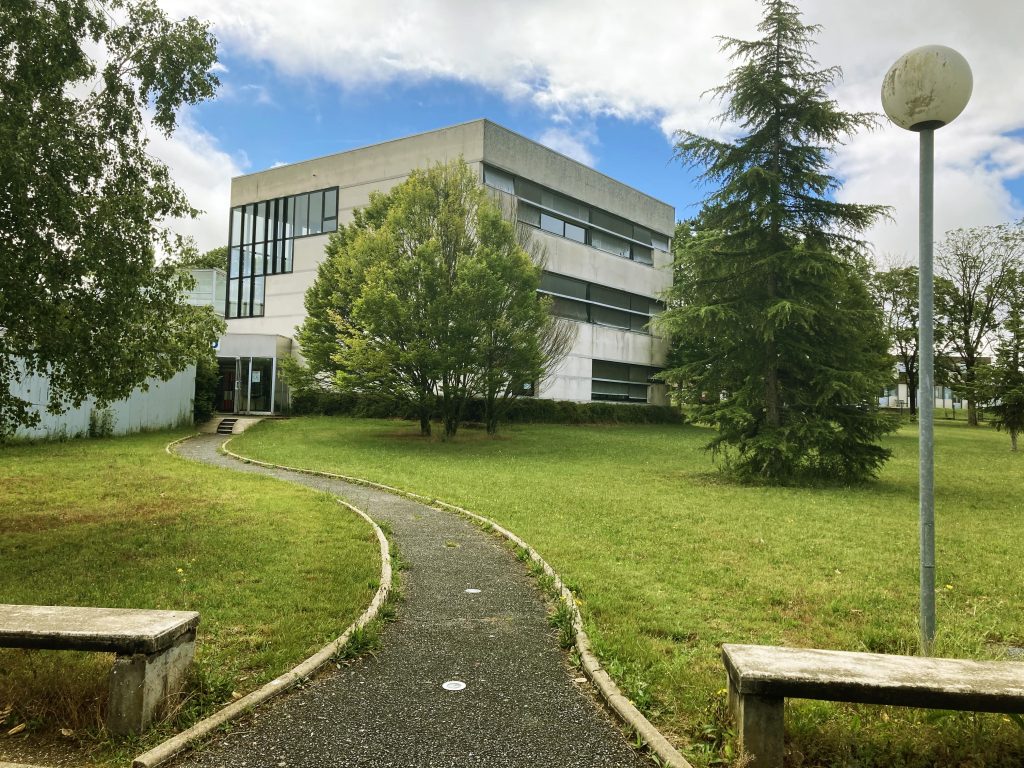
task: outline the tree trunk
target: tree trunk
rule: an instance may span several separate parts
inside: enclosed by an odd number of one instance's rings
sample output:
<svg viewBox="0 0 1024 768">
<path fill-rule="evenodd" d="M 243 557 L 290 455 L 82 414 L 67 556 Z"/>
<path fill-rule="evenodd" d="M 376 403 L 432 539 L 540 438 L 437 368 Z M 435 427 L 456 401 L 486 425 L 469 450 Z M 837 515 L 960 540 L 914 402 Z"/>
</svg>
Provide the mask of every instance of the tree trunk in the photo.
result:
<svg viewBox="0 0 1024 768">
<path fill-rule="evenodd" d="M 907 371 L 908 395 L 908 400 L 909 412 L 911 416 L 916 416 L 917 412 L 917 376 Z"/>
<path fill-rule="evenodd" d="M 431 436 L 431 426 L 429 418 L 429 415 L 425 415 L 421 410 L 420 419 L 420 424 L 421 436 Z"/>
<path fill-rule="evenodd" d="M 1011 446 L 1011 450 L 1015 453 L 1018 449 L 1017 439 L 1018 437 L 1018 431 L 1014 430 L 1010 430 Z"/>
<path fill-rule="evenodd" d="M 967 405 L 968 423 L 971 426 L 978 426 L 978 415 L 977 404 L 971 400 L 966 400 Z"/>
</svg>

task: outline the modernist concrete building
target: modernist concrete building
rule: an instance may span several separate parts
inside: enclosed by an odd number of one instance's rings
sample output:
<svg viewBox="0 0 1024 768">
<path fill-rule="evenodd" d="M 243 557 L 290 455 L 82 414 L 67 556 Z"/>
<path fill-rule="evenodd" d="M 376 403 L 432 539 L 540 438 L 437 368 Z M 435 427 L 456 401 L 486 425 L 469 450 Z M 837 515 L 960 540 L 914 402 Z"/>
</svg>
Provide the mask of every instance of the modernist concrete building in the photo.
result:
<svg viewBox="0 0 1024 768">
<path fill-rule="evenodd" d="M 640 403 L 665 403 L 664 385 L 650 383 L 650 378 L 664 363 L 666 343 L 648 330 L 649 319 L 660 310 L 659 296 L 671 283 L 669 244 L 675 221 L 674 208 L 485 119 L 476 121 L 239 177 L 232 180 L 227 291 L 224 307 L 229 329 L 219 346 L 224 397 L 219 408 L 233 412 L 277 412 L 287 405 L 287 392 L 277 367 L 283 356 L 300 353 L 292 337 L 305 316 L 304 294 L 314 280 L 330 233 L 352 220 L 353 210 L 366 205 L 373 190 L 385 191 L 404 180 L 411 171 L 462 157 L 496 196 L 515 201 L 519 219 L 532 226 L 548 257 L 541 291 L 554 297 L 555 312 L 576 322 L 579 331 L 570 354 L 534 392 L 537 397 L 582 401 L 607 400 Z"/>
</svg>

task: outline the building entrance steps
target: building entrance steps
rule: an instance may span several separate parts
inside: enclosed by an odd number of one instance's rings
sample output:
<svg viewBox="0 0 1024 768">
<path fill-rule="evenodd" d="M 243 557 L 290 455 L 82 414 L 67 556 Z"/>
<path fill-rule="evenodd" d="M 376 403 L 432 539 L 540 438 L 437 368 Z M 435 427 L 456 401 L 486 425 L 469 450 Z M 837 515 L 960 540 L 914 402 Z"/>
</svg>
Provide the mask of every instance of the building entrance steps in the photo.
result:
<svg viewBox="0 0 1024 768">
<path fill-rule="evenodd" d="M 462 518 L 386 492 L 333 479 L 245 464 L 216 452 L 224 437 L 202 434 L 175 447 L 182 456 L 241 471 L 268 475 L 339 495 L 379 522 L 387 522 L 404 564 L 396 619 L 385 626 L 379 650 L 263 707 L 235 724 L 230 732 L 173 763 L 182 768 L 210 768 L 244 766 L 537 766 L 642 768 L 651 762 L 631 748 L 620 728 L 570 666 L 547 619 L 546 608 L 525 568 L 499 539 L 480 530 Z"/>
</svg>

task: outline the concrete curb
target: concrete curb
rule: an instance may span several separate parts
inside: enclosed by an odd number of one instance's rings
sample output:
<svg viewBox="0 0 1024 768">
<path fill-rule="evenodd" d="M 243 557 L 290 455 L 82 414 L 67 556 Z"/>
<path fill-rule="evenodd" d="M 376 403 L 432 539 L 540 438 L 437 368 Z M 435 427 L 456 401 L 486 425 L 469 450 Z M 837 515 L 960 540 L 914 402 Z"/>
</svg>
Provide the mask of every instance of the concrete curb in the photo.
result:
<svg viewBox="0 0 1024 768">
<path fill-rule="evenodd" d="M 551 577 L 562 600 L 569 608 L 573 617 L 574 642 L 586 674 L 596 687 L 607 704 L 624 723 L 641 737 L 649 749 L 665 768 L 694 768 L 668 740 L 633 704 L 621 691 L 603 668 L 591 649 L 588 637 L 583 627 L 582 617 L 570 590 L 566 587 L 560 576 L 540 555 L 536 550 L 515 534 L 488 518 L 449 503 L 364 479 L 339 474 L 269 463 L 242 456 L 227 449 L 230 438 L 221 445 L 222 453 L 242 462 L 272 468 L 335 479 L 384 491 L 464 516 L 507 539 L 528 553 L 531 559 L 543 568 L 544 573 Z"/>
<path fill-rule="evenodd" d="M 392 571 L 389 543 L 381 528 L 366 513 L 339 498 L 338 503 L 362 517 L 373 528 L 379 543 L 381 562 L 380 586 L 369 606 L 358 619 L 345 630 L 341 636 L 292 669 L 253 692 L 233 702 L 214 714 L 153 748 L 145 753 L 134 758 L 131 768 L 153 768 L 167 761 L 216 729 L 276 695 L 285 691 L 312 675 L 346 645 L 352 634 L 377 616 L 387 597 L 392 585 Z M 191 435 L 169 443 L 166 449 L 172 456 L 171 446 L 195 436 Z"/>
</svg>

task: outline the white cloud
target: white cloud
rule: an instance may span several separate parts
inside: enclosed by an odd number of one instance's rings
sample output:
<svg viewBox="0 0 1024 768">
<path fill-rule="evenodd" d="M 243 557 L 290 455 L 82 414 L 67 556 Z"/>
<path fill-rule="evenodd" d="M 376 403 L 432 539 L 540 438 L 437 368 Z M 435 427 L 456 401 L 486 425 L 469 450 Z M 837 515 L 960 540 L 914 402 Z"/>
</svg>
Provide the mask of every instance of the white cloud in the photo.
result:
<svg viewBox="0 0 1024 768">
<path fill-rule="evenodd" d="M 196 220 L 178 220 L 172 223 L 174 230 L 181 234 L 193 236 L 201 252 L 222 245 L 227 241 L 227 218 L 230 205 L 230 178 L 243 172 L 243 167 L 219 147 L 215 139 L 195 124 L 189 110 L 180 111 L 178 127 L 170 138 L 166 138 L 158 131 L 151 131 L 149 151 L 169 166 L 174 181 L 184 190 L 192 206 L 204 211 Z"/>
<path fill-rule="evenodd" d="M 581 163 L 593 167 L 596 161 L 595 156 L 588 146 L 593 144 L 596 140 L 592 132 L 588 131 L 577 133 L 563 127 L 553 127 L 544 131 L 537 139 L 540 143 Z"/>
<path fill-rule="evenodd" d="M 175 14 L 192 13 L 211 20 L 215 32 L 231 52 L 271 62 L 281 73 L 322 78 L 345 88 L 381 85 L 399 79 L 452 78 L 486 87 L 513 101 L 530 101 L 550 114 L 553 126 L 540 140 L 586 162 L 594 162 L 597 137 L 573 126 L 596 115 L 649 119 L 667 135 L 680 128 L 719 135 L 730 130 L 713 122 L 721 107 L 701 94 L 722 82 L 730 66 L 714 36 L 754 37 L 762 8 L 750 0 L 666 0 L 522 1 L 395 0 L 390 2 L 295 0 L 284 6 L 274 0 L 164 0 L 163 5 Z M 958 121 L 937 133 L 936 230 L 1002 221 L 1021 215 L 1020 201 L 1012 199 L 1002 183 L 1024 174 L 1024 139 L 1005 136 L 1024 127 L 1024 80 L 1015 72 L 1024 20 L 1024 4 L 1000 0 L 861 0 L 854 5 L 826 0 L 803 0 L 804 22 L 824 26 L 812 54 L 825 66 L 842 65 L 846 77 L 834 92 L 843 109 L 879 111 L 880 80 L 892 62 L 908 49 L 931 42 L 955 47 L 970 61 L 976 81 L 972 102 Z M 917 165 L 915 137 L 886 123 L 878 132 L 856 136 L 837 155 L 835 167 L 846 183 L 841 199 L 893 205 L 895 223 L 879 225 L 870 235 L 879 252 L 916 250 Z"/>
</svg>

